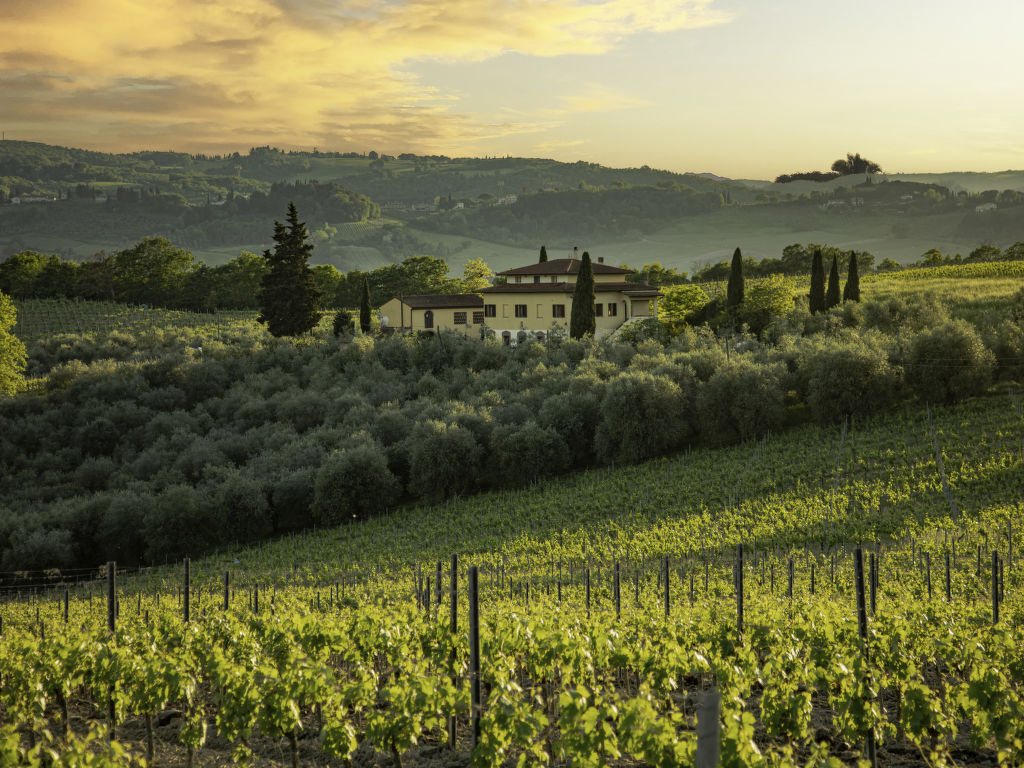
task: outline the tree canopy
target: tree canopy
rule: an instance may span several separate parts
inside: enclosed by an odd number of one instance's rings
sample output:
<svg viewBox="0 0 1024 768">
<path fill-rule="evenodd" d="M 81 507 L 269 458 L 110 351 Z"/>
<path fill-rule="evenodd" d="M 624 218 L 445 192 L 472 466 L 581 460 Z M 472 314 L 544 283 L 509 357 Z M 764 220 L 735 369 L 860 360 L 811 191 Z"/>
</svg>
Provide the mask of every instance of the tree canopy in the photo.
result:
<svg viewBox="0 0 1024 768">
<path fill-rule="evenodd" d="M 258 320 L 266 325 L 273 336 L 293 336 L 310 331 L 320 319 L 318 308 L 320 296 L 316 288 L 313 273 L 307 263 L 313 249 L 304 222 L 300 222 L 294 203 L 288 205 L 287 227 L 275 220 L 274 229 L 275 249 L 263 253 L 270 267 L 262 279 L 262 287 L 259 295 L 261 312 Z"/>
<path fill-rule="evenodd" d="M 12 332 L 17 319 L 17 311 L 11 298 L 0 292 L 0 393 L 11 395 L 24 388 L 24 372 L 26 364 L 26 347 Z"/>
<path fill-rule="evenodd" d="M 594 280 L 589 252 L 584 252 L 581 260 L 581 264 L 575 285 L 571 309 L 570 324 L 570 336 L 575 339 L 594 334 L 596 329 Z"/>
<path fill-rule="evenodd" d="M 863 157 L 858 153 L 855 154 L 847 153 L 846 158 L 841 158 L 835 161 L 831 166 L 831 170 L 841 175 L 848 175 L 870 173 L 881 173 L 882 169 L 878 164 Z"/>
</svg>

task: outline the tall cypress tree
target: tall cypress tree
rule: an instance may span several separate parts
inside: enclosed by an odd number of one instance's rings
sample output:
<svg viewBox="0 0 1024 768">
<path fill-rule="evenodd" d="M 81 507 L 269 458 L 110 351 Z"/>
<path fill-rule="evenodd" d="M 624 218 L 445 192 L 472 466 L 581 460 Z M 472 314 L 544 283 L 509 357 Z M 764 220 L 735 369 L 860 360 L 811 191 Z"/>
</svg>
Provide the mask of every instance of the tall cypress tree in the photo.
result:
<svg viewBox="0 0 1024 768">
<path fill-rule="evenodd" d="M 548 256 L 546 250 L 546 246 L 542 245 L 540 249 L 539 259 L 539 263 L 544 263 L 548 261 Z"/>
<path fill-rule="evenodd" d="M 822 255 L 820 249 L 816 249 L 813 256 L 811 272 L 811 283 L 809 301 L 809 309 L 812 314 L 824 311 L 825 307 L 825 278 Z"/>
<path fill-rule="evenodd" d="M 740 248 L 736 247 L 732 259 L 730 274 L 727 287 L 727 309 L 731 311 L 738 309 L 744 299 L 744 282 L 742 258 Z"/>
<path fill-rule="evenodd" d="M 850 258 L 848 274 L 847 280 L 843 292 L 843 302 L 850 301 L 860 302 L 859 276 L 856 252 L 852 252 Z"/>
<path fill-rule="evenodd" d="M 595 298 L 593 273 L 589 252 L 584 252 L 574 289 L 571 309 L 570 324 L 570 337 L 579 339 L 588 334 L 594 335 L 596 328 L 596 322 L 594 306 Z"/>
<path fill-rule="evenodd" d="M 276 244 L 272 253 L 269 249 L 263 253 L 270 267 L 262 279 L 259 299 L 261 312 L 257 321 L 267 324 L 269 332 L 276 337 L 296 335 L 310 331 L 318 323 L 320 316 L 318 309 L 321 294 L 315 285 L 313 273 L 307 263 L 313 249 L 304 222 L 300 222 L 293 202 L 288 205 L 287 227 L 275 220 L 273 238 Z"/>
<path fill-rule="evenodd" d="M 837 255 L 834 255 L 829 275 L 827 289 L 825 297 L 825 308 L 829 309 L 838 305 L 840 300 L 839 276 L 838 272 Z"/>
<path fill-rule="evenodd" d="M 371 312 L 370 295 L 367 277 L 363 277 L 363 282 L 360 303 L 360 328 L 363 334 L 369 333 L 371 326 Z"/>
</svg>

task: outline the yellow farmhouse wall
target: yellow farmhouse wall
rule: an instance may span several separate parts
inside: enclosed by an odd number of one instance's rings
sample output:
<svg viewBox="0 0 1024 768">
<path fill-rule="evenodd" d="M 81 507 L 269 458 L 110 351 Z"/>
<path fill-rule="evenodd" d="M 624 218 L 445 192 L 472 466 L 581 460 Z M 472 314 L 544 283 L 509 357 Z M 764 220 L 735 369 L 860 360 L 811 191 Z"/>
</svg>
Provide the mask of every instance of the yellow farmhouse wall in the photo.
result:
<svg viewBox="0 0 1024 768">
<path fill-rule="evenodd" d="M 539 292 L 535 293 L 483 293 L 485 306 L 492 303 L 495 307 L 495 316 L 485 318 L 489 329 L 510 330 L 546 331 L 554 324 L 568 329 L 571 315 L 572 295 L 568 293 Z M 601 315 L 595 318 L 597 333 L 613 331 L 630 318 L 651 316 L 651 301 L 647 299 L 631 299 L 620 292 L 601 292 L 598 288 L 595 292 L 596 304 L 601 305 Z M 526 305 L 526 317 L 517 317 L 515 310 L 516 305 Z M 561 305 L 564 309 L 564 317 L 554 317 L 554 305 Z M 614 314 L 610 314 L 609 305 L 614 306 Z"/>
<path fill-rule="evenodd" d="M 451 308 L 413 308 L 403 304 L 400 299 L 395 298 L 383 304 L 379 310 L 382 317 L 386 317 L 388 327 L 403 328 L 414 331 L 435 330 L 455 331 L 467 335 L 479 335 L 481 324 L 474 324 L 474 313 L 482 313 L 482 307 Z M 466 324 L 456 324 L 455 317 L 456 312 L 464 313 L 466 317 Z M 433 326 L 429 329 L 426 324 L 426 314 L 429 310 L 433 314 Z"/>
</svg>

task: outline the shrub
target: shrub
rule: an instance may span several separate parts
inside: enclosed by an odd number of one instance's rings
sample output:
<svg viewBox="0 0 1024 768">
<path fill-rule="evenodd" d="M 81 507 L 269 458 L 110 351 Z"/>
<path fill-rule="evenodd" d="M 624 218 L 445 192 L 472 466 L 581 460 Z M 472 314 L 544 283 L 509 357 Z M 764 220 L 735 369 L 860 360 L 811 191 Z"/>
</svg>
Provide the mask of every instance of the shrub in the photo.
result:
<svg viewBox="0 0 1024 768">
<path fill-rule="evenodd" d="M 759 365 L 738 358 L 719 368 L 699 390 L 696 403 L 700 435 L 703 440 L 711 444 L 726 444 L 759 436 L 768 431 L 781 428 L 785 417 L 784 392 L 784 368 L 781 364 Z"/>
<path fill-rule="evenodd" d="M 223 536 L 224 540 L 242 543 L 257 541 L 270 535 L 273 531 L 270 509 L 261 484 L 255 477 L 243 470 L 229 469 L 222 476 L 213 494 L 214 503 L 223 516 L 226 527 Z"/>
<path fill-rule="evenodd" d="M 973 326 L 961 320 L 953 320 L 931 330 L 920 333 L 913 338 L 906 364 L 906 379 L 913 390 L 923 401 L 935 403 L 953 402 L 984 391 L 991 382 L 995 364 L 995 357 L 991 351 L 985 348 L 979 335 Z"/>
<path fill-rule="evenodd" d="M 334 525 L 356 518 L 364 518 L 382 511 L 397 498 L 400 489 L 394 476 L 388 468 L 386 457 L 381 448 L 374 443 L 364 443 L 342 450 L 327 457 L 317 474 L 312 509 L 313 519 L 320 525 Z"/>
<path fill-rule="evenodd" d="M 739 315 L 740 319 L 747 324 L 753 333 L 759 334 L 772 322 L 789 314 L 794 309 L 793 291 L 782 275 L 772 275 L 751 285 L 740 308 Z"/>
<path fill-rule="evenodd" d="M 680 387 L 668 378 L 641 372 L 621 374 L 608 385 L 601 406 L 601 420 L 595 433 L 595 445 L 599 459 L 606 462 L 634 463 L 673 450 L 681 446 L 691 432 L 685 400 Z"/>
<path fill-rule="evenodd" d="M 483 452 L 469 429 L 453 424 L 447 424 L 436 419 L 419 423 L 413 431 L 410 455 L 409 488 L 412 493 L 436 500 L 467 491 L 475 485 Z"/>
<path fill-rule="evenodd" d="M 553 428 L 539 426 L 536 421 L 530 420 L 521 425 L 498 426 L 491 437 L 491 450 L 489 459 L 492 475 L 499 484 L 511 486 L 521 485 L 544 476 L 561 472 L 568 463 L 569 451 L 564 440 Z"/>
<path fill-rule="evenodd" d="M 842 420 L 845 416 L 879 410 L 889 407 L 899 395 L 900 375 L 890 364 L 885 349 L 856 337 L 848 337 L 840 341 L 830 340 L 799 355 L 797 361 L 797 378 L 801 392 L 818 422 L 824 424 Z"/>
</svg>

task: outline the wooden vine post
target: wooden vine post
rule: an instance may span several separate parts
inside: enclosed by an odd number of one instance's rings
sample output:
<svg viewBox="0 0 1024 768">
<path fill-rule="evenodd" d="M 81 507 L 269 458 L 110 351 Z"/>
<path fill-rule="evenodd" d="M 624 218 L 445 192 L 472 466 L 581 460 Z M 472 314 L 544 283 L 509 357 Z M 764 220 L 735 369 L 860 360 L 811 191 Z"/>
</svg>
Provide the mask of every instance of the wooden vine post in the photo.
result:
<svg viewBox="0 0 1024 768">
<path fill-rule="evenodd" d="M 111 642 L 114 638 L 116 629 L 116 561 L 108 561 L 107 566 L 107 625 Z M 108 690 L 108 739 L 112 742 L 115 738 L 115 730 L 116 726 L 115 717 L 114 688 L 112 683 Z"/>
<path fill-rule="evenodd" d="M 451 557 L 450 572 L 450 631 L 454 639 L 457 635 L 458 623 L 458 555 L 454 553 Z M 450 749 L 454 750 L 456 745 L 456 717 L 452 714 L 448 719 L 447 724 L 448 744 Z M 450 656 L 450 662 L 453 670 L 456 658 L 454 647 Z M 452 683 L 457 686 L 457 678 L 453 671 Z"/>
<path fill-rule="evenodd" d="M 743 633 L 744 613 L 744 584 L 743 561 L 743 547 L 742 543 L 738 543 L 736 547 L 736 574 L 735 578 L 736 596 L 737 620 L 737 635 L 741 638 Z"/>
<path fill-rule="evenodd" d="M 862 646 L 862 653 L 866 666 L 869 659 L 867 613 L 864 577 L 863 550 L 859 546 L 855 551 L 854 557 L 858 628 Z M 877 768 L 877 757 L 873 724 L 866 735 L 866 753 L 872 767 Z M 872 553 L 872 562 L 874 557 Z"/>
<path fill-rule="evenodd" d="M 471 747 L 475 751 L 480 739 L 481 701 L 479 623 L 478 596 L 478 566 L 470 566 L 468 575 L 470 662 L 471 712 Z"/>
<path fill-rule="evenodd" d="M 190 597 L 191 593 L 190 586 L 190 559 L 185 556 L 184 563 L 184 580 L 183 603 L 183 617 L 184 623 L 188 624 L 190 620 Z"/>
</svg>

